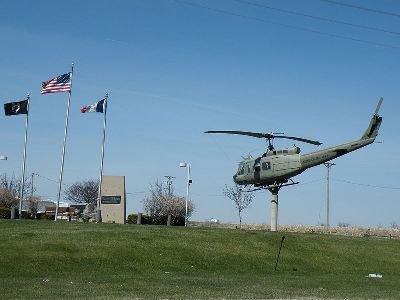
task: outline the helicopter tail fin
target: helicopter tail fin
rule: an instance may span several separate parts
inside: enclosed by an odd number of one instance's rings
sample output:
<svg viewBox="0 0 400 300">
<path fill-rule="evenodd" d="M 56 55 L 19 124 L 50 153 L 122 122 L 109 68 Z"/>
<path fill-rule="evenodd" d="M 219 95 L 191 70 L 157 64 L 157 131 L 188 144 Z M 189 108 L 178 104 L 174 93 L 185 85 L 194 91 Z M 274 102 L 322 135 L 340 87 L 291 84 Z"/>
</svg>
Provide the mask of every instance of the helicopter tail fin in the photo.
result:
<svg viewBox="0 0 400 300">
<path fill-rule="evenodd" d="M 379 110 L 381 105 L 383 101 L 383 97 L 381 97 L 378 103 L 374 114 L 371 120 L 367 129 L 361 138 L 362 140 L 367 139 L 371 139 L 371 138 L 375 139 L 378 134 L 379 129 L 382 122 L 382 118 L 383 117 L 379 116 Z"/>
</svg>

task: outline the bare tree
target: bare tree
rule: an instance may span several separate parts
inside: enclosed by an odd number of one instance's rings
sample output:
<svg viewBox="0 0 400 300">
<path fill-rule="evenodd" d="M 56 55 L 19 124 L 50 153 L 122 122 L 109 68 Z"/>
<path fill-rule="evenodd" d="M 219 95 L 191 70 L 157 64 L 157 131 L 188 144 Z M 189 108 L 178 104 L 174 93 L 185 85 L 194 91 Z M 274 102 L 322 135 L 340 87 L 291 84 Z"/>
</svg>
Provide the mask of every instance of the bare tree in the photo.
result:
<svg viewBox="0 0 400 300">
<path fill-rule="evenodd" d="M 235 186 L 229 187 L 225 184 L 225 189 L 223 190 L 223 194 L 235 203 L 236 208 L 238 209 L 239 221 L 240 222 L 239 226 L 241 229 L 242 219 L 242 211 L 248 207 L 250 205 L 254 198 L 254 196 L 253 192 L 244 192 L 238 184 L 233 185 Z"/>
<path fill-rule="evenodd" d="M 165 224 L 168 215 L 171 215 L 173 218 L 172 222 L 176 224 L 183 220 L 184 222 L 186 207 L 186 202 L 185 198 L 174 195 L 174 191 L 172 186 L 168 187 L 163 185 L 163 183 L 158 181 L 150 186 L 150 196 L 147 196 L 144 200 L 144 208 L 145 212 L 151 216 L 154 223 L 159 224 Z M 192 201 L 188 199 L 188 218 L 193 213 L 194 209 L 194 205 Z"/>
<path fill-rule="evenodd" d="M 86 181 L 83 181 L 75 183 L 69 187 L 64 191 L 64 200 L 75 203 L 85 203 L 91 205 L 95 207 L 97 202 L 98 193 L 99 185 L 99 180 L 90 180 Z"/>
<path fill-rule="evenodd" d="M 4 207 L 9 208 L 18 206 L 21 184 L 21 178 L 18 178 L 13 175 L 10 179 L 5 172 L 0 177 L 0 207 Z M 24 182 L 24 186 L 23 191 L 24 195 L 28 195 L 31 190 L 31 182 L 25 178 Z"/>
<path fill-rule="evenodd" d="M 39 205 L 39 203 L 43 200 L 39 197 L 35 196 L 30 196 L 28 199 L 28 209 L 32 216 L 33 217 L 35 218 L 38 211 Z"/>
</svg>

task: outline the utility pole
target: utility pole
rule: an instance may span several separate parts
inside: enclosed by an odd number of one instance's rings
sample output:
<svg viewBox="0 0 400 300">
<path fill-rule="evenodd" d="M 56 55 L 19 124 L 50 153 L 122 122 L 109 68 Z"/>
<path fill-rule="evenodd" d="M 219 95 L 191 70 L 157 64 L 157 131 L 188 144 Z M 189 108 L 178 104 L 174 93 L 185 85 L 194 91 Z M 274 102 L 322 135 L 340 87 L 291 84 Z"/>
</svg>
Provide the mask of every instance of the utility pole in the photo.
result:
<svg viewBox="0 0 400 300">
<path fill-rule="evenodd" d="M 31 175 L 31 198 L 33 198 L 34 188 L 34 176 L 40 176 L 37 174 L 32 172 Z"/>
<path fill-rule="evenodd" d="M 163 177 L 167 178 L 168 191 L 168 195 L 171 196 L 172 186 L 172 181 L 175 177 L 176 179 L 176 177 L 168 175 L 167 175 Z"/>
<path fill-rule="evenodd" d="M 328 227 L 330 226 L 329 219 L 329 211 L 330 205 L 329 201 L 330 201 L 329 195 L 330 189 L 330 168 L 337 164 L 328 162 L 323 164 L 327 167 L 327 215 L 326 226 Z"/>
</svg>

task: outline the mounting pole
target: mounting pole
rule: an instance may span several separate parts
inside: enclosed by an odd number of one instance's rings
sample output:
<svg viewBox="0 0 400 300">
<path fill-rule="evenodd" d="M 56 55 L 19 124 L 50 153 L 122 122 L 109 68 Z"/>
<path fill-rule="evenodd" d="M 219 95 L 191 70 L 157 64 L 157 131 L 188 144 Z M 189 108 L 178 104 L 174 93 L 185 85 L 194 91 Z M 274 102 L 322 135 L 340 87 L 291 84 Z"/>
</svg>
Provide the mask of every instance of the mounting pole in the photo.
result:
<svg viewBox="0 0 400 300">
<path fill-rule="evenodd" d="M 271 200 L 270 225 L 272 233 L 277 231 L 278 221 L 278 194 L 280 187 L 273 187 L 268 189 L 271 193 Z"/>
</svg>

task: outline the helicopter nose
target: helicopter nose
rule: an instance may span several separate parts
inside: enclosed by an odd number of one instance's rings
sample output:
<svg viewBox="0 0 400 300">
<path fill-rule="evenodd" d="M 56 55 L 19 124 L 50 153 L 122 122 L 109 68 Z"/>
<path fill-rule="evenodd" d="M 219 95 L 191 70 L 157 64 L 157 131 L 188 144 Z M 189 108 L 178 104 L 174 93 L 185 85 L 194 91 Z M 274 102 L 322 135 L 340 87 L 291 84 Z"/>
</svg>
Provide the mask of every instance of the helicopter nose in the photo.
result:
<svg viewBox="0 0 400 300">
<path fill-rule="evenodd" d="M 237 174 L 233 175 L 233 180 L 236 184 L 237 182 Z"/>
</svg>

